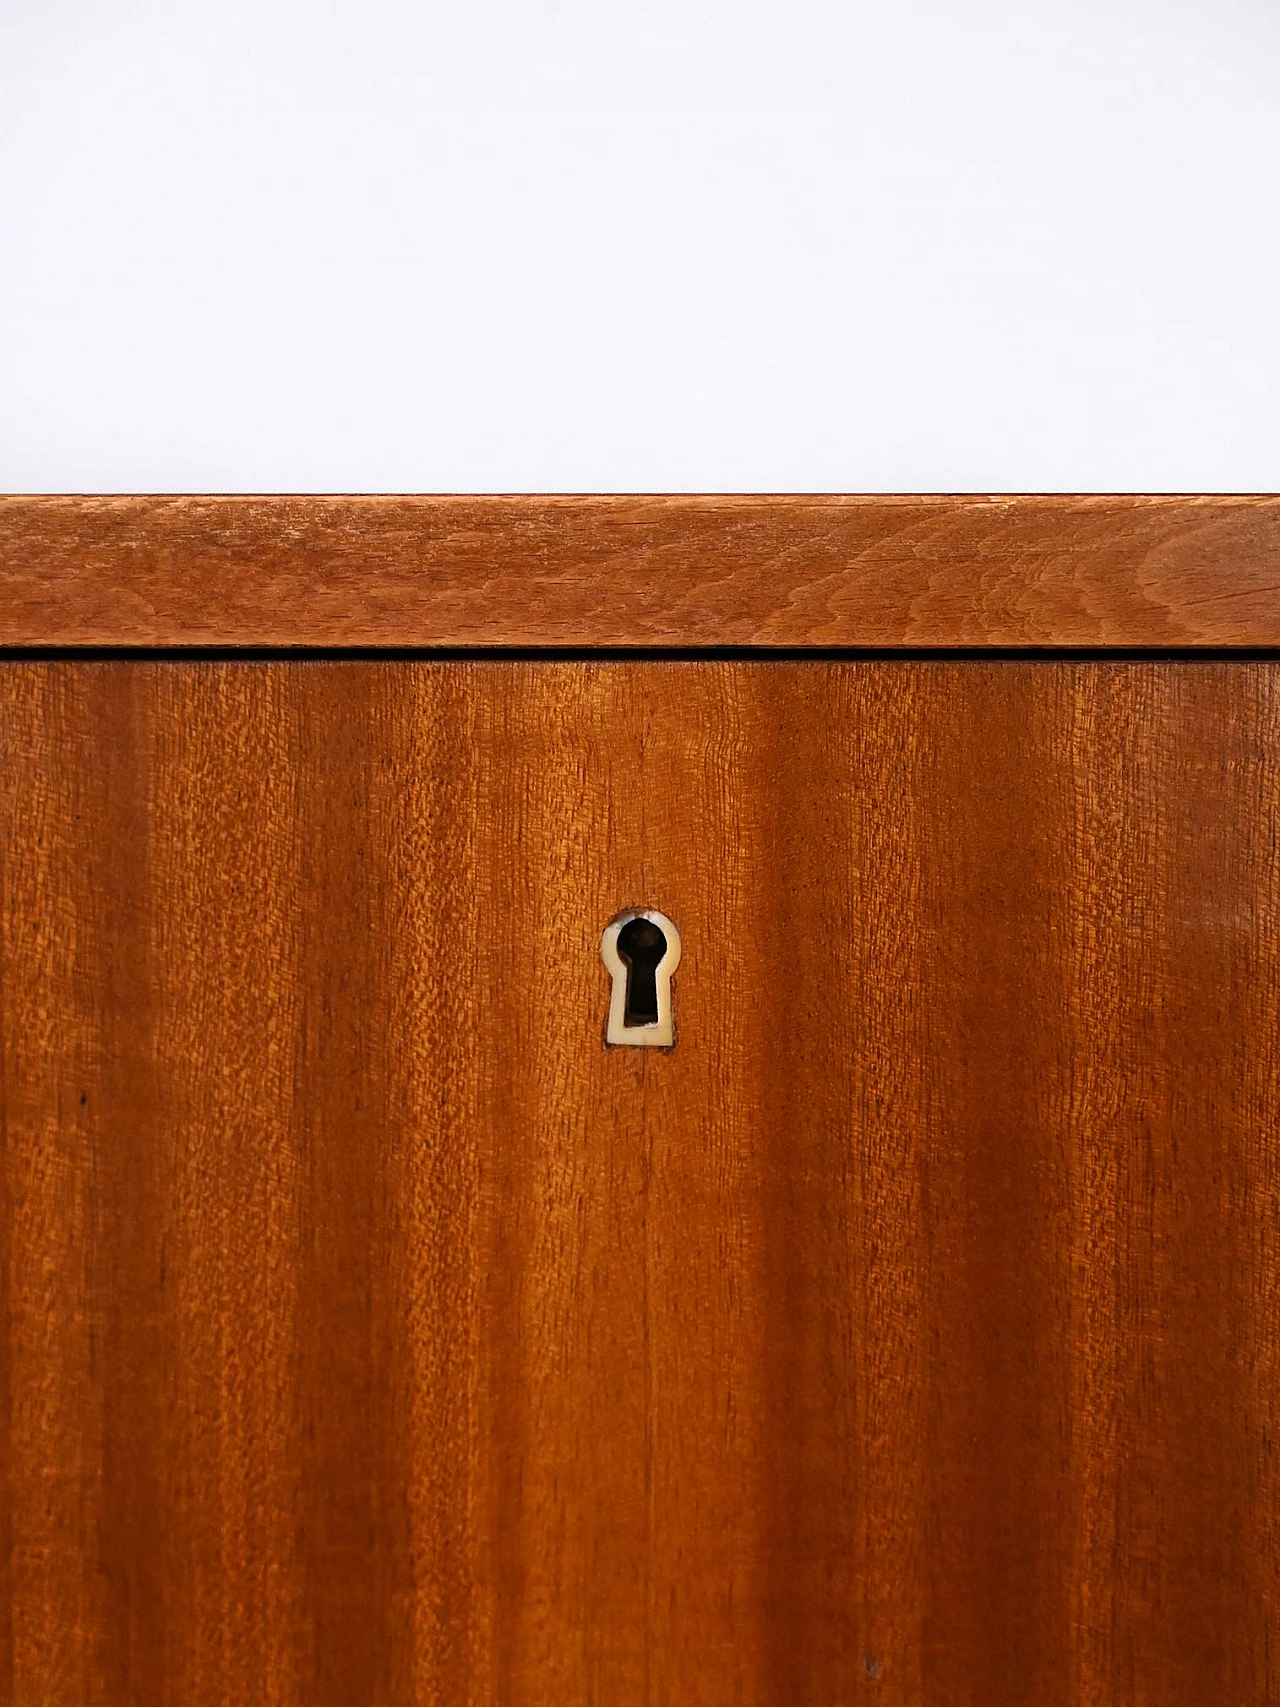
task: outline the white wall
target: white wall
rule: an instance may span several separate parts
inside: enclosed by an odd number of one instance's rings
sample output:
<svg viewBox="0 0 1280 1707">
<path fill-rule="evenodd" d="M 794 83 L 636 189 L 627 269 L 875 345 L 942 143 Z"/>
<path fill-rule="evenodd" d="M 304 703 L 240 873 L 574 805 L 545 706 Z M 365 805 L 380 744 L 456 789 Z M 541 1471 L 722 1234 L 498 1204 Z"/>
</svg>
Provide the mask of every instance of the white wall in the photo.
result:
<svg viewBox="0 0 1280 1707">
<path fill-rule="evenodd" d="M 1280 487 L 1280 12 L 1274 0 L 696 0 L 436 0 L 0 0 L 0 488 L 32 490 L 1248 490 Z"/>
</svg>

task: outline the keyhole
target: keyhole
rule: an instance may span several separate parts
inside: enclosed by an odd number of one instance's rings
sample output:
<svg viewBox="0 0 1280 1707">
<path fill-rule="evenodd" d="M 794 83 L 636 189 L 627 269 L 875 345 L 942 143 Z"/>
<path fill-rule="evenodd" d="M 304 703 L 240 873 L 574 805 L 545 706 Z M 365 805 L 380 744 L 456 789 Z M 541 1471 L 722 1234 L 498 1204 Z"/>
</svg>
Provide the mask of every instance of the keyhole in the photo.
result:
<svg viewBox="0 0 1280 1707">
<path fill-rule="evenodd" d="M 619 956 L 627 969 L 624 1020 L 627 1027 L 652 1026 L 658 1024 L 659 1012 L 656 970 L 668 951 L 667 939 L 661 928 L 649 919 L 638 916 L 626 924 L 618 934 L 617 945 Z"/>
<path fill-rule="evenodd" d="M 606 1044 L 670 1048 L 676 1043 L 671 980 L 681 959 L 681 940 L 677 928 L 665 914 L 646 908 L 620 912 L 605 928 L 601 942 L 601 956 L 612 980 L 606 1036 Z"/>
</svg>

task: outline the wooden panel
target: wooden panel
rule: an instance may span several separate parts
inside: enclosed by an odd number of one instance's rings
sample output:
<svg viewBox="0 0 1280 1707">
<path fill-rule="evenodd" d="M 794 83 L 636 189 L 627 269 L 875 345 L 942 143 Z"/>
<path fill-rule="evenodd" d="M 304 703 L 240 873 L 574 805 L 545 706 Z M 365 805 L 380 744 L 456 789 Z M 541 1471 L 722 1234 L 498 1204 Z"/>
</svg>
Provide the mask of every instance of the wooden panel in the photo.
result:
<svg viewBox="0 0 1280 1707">
<path fill-rule="evenodd" d="M 1276 1700 L 1280 1361 L 1280 673 L 1267 664 L 903 663 L 9 664 L 0 673 L 3 929 L 0 1698 L 47 1707 L 457 1703 L 1011 1706 Z M 597 938 L 614 911 L 641 901 L 667 910 L 683 932 L 674 1052 L 602 1048 L 608 989 Z"/>
<path fill-rule="evenodd" d="M 0 646 L 638 647 L 761 645 L 779 647 L 1274 647 L 1280 645 L 1280 499 L 1273 497 L 248 497 L 0 498 Z"/>
</svg>

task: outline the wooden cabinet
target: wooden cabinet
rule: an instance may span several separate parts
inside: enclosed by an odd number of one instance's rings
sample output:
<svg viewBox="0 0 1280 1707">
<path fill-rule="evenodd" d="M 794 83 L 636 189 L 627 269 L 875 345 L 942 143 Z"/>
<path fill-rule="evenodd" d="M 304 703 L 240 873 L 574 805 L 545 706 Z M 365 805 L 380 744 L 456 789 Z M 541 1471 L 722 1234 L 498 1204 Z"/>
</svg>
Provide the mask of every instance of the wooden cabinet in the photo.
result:
<svg viewBox="0 0 1280 1707">
<path fill-rule="evenodd" d="M 4 1157 L 0 1183 L 0 1699 L 41 1707 L 226 1704 L 695 1707 L 1270 1703 L 1280 1695 L 1280 664 L 1221 644 L 1274 646 L 1280 505 L 1236 500 L 827 503 L 750 502 L 503 504 L 3 505 L 8 654 L 0 669 Z M 606 1048 L 605 926 L 630 907 L 659 908 L 680 930 L 673 1049 Z M 767 640 L 802 605 L 826 649 L 610 652 L 590 643 L 614 596 L 650 646 L 731 639 L 730 596 Z M 182 650 L 187 639 L 244 647 L 269 584 L 268 654 Z M 365 650 L 336 652 L 341 604 Z M 1031 653 L 1061 631 L 1081 651 Z M 886 645 L 893 611 L 914 652 Z"/>
</svg>

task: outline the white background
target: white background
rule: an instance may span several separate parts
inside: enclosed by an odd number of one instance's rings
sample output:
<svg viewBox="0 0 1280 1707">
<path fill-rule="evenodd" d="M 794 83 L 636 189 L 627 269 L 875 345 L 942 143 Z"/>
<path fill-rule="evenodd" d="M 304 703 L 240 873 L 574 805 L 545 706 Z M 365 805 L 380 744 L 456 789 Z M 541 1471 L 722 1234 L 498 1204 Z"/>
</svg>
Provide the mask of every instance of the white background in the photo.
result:
<svg viewBox="0 0 1280 1707">
<path fill-rule="evenodd" d="M 1280 487 L 1280 7 L 1272 0 L 852 0 L 532 0 L 364 0 L 0 0 L 0 487 L 10 490 L 774 490 L 1262 490 Z"/>
</svg>

